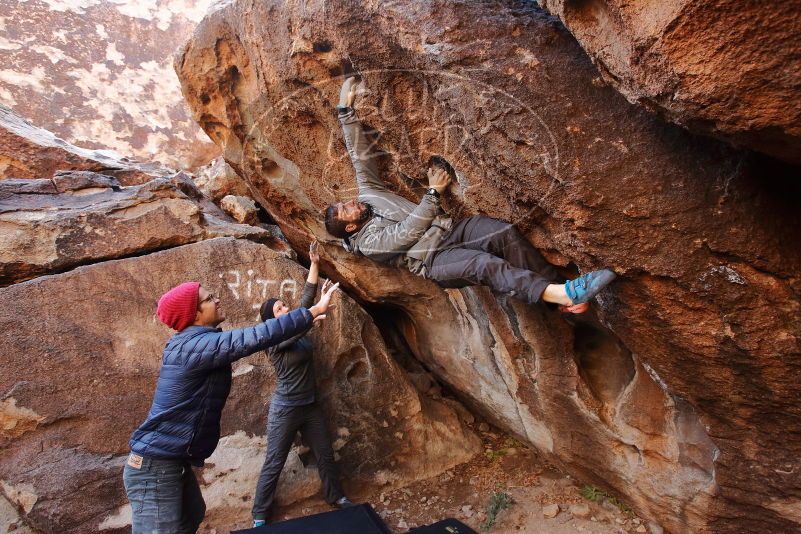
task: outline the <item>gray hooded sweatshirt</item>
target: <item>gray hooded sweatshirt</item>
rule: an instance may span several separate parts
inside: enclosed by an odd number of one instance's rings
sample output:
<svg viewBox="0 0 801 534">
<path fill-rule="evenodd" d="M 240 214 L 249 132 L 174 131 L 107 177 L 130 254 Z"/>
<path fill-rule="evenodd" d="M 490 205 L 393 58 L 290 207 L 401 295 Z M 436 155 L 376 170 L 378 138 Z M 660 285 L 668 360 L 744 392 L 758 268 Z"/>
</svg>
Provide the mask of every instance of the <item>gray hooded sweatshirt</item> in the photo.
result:
<svg viewBox="0 0 801 534">
<path fill-rule="evenodd" d="M 387 264 L 406 267 L 415 274 L 426 276 L 425 262 L 437 248 L 443 236 L 452 226 L 452 219 L 442 212 L 437 196 L 425 194 L 417 205 L 390 191 L 378 175 L 377 159 L 380 155 L 364 134 L 362 125 L 352 110 L 339 116 L 342 125 L 346 146 L 356 173 L 359 201 L 371 205 L 373 217 L 357 232 L 344 240 L 343 245 L 348 251 Z"/>
</svg>

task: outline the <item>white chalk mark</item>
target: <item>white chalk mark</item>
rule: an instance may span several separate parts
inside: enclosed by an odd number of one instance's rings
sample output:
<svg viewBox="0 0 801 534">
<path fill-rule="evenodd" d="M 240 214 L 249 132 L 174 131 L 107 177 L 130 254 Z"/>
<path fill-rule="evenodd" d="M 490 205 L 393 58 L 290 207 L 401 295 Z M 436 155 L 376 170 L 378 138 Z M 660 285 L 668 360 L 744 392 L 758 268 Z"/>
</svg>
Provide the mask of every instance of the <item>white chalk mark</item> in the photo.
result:
<svg viewBox="0 0 801 534">
<path fill-rule="evenodd" d="M 235 282 L 226 282 L 233 295 L 236 300 L 240 299 L 239 291 L 238 293 L 237 289 L 240 285 L 240 272 L 233 270 L 227 272 L 235 276 Z"/>
</svg>

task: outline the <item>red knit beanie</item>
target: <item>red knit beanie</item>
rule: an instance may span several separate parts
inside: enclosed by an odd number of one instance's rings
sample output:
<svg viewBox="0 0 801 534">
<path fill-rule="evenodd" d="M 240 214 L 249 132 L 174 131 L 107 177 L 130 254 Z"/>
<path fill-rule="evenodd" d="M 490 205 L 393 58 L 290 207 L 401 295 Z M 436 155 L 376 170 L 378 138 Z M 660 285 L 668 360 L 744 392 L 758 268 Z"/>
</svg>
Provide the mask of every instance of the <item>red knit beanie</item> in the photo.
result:
<svg viewBox="0 0 801 534">
<path fill-rule="evenodd" d="M 198 297 L 200 283 L 196 282 L 185 282 L 173 288 L 160 297 L 158 304 L 157 311 L 157 315 L 164 324 L 177 331 L 181 331 L 194 322 L 198 308 Z"/>
</svg>

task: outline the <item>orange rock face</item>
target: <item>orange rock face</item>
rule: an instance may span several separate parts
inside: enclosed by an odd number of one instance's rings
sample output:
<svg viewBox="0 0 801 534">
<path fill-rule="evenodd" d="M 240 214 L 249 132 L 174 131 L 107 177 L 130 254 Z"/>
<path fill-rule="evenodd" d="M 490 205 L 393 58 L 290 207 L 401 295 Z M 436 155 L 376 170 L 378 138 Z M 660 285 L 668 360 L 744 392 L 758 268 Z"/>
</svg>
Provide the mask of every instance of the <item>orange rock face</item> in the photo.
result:
<svg viewBox="0 0 801 534">
<path fill-rule="evenodd" d="M 801 212 L 797 209 L 797 170 L 711 139 L 696 137 L 629 103 L 603 81 L 579 45 L 560 24 L 530 2 L 496 4 L 332 2 L 324 4 L 231 1 L 203 20 L 175 65 L 195 117 L 299 251 L 314 236 L 324 241 L 324 268 L 363 299 L 383 307 L 416 356 L 475 410 L 531 443 L 582 480 L 601 485 L 674 532 L 792 531 L 798 528 L 797 500 L 801 481 L 796 465 L 801 443 L 791 431 L 801 423 L 797 359 L 800 349 Z M 380 135 L 382 174 L 391 188 L 410 198 L 419 198 L 429 155 L 442 153 L 456 168 L 459 180 L 446 194 L 446 209 L 456 217 L 480 213 L 511 221 L 567 276 L 607 265 L 621 276 L 587 316 L 568 321 L 545 306 L 529 306 L 481 288 L 446 291 L 409 273 L 348 255 L 323 229 L 321 211 L 331 201 L 355 196 L 353 171 L 345 151 L 335 111 L 343 71 L 361 73 L 367 89 L 358 99 L 357 114 Z"/>
<path fill-rule="evenodd" d="M 561 19 L 591 57 L 605 81 L 617 89 L 631 102 L 640 104 L 693 131 L 716 136 L 797 164 L 801 163 L 801 43 L 799 37 L 801 10 L 796 0 L 779 0 L 765 3 L 722 0 L 663 2 L 607 0 L 544 0 L 541 4 Z"/>
<path fill-rule="evenodd" d="M 190 118 L 172 67 L 172 56 L 182 40 L 188 36 L 209 5 L 210 0 L 162 0 L 150 2 L 108 2 L 67 0 L 63 1 L 24 1 L 3 3 L 0 12 L 0 102 L 71 143 L 90 149 L 108 149 L 146 161 L 156 161 L 177 169 L 195 169 L 217 156 L 217 149 Z"/>
<path fill-rule="evenodd" d="M 216 159 L 208 165 L 198 170 L 194 175 L 194 181 L 197 186 L 203 193 L 214 201 L 219 203 L 223 198 L 229 195 L 250 197 L 251 193 L 248 186 L 225 161 L 222 157 Z"/>
</svg>

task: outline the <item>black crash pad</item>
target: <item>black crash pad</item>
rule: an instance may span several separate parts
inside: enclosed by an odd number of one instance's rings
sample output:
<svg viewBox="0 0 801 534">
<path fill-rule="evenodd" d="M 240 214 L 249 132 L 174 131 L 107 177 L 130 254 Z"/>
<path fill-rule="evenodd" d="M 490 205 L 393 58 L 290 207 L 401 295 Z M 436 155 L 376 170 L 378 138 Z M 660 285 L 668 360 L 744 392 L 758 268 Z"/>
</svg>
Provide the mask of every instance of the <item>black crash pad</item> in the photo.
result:
<svg viewBox="0 0 801 534">
<path fill-rule="evenodd" d="M 345 509 L 332 511 L 270 524 L 265 526 L 242 530 L 234 531 L 230 534 L 369 534 L 391 534 L 391 532 L 369 504 L 361 504 Z"/>
</svg>

